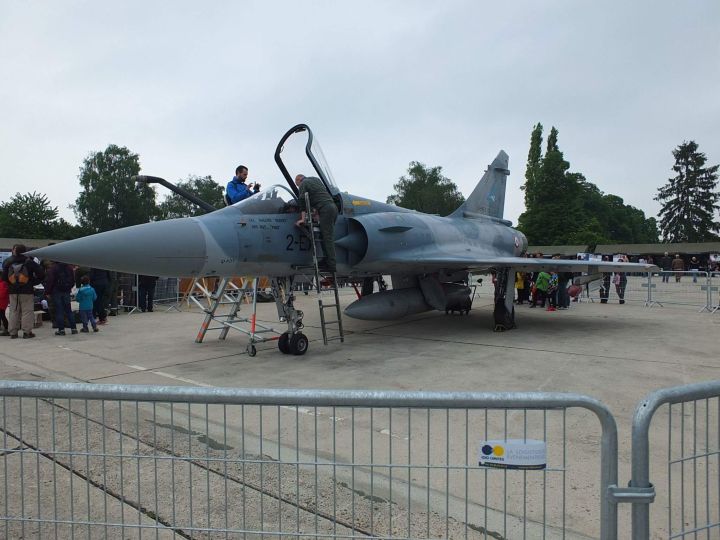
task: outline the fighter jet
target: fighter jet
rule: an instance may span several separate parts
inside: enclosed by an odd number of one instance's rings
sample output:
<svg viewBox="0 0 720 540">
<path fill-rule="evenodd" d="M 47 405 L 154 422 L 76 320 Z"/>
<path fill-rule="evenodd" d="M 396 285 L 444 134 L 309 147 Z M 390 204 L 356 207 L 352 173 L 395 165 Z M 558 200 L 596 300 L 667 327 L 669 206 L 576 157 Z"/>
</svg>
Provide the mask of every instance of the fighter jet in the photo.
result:
<svg viewBox="0 0 720 540">
<path fill-rule="evenodd" d="M 245 200 L 201 216 L 152 222 L 102 233 L 32 251 L 32 256 L 129 273 L 180 277 L 260 275 L 272 277 L 279 310 L 288 322 L 288 335 L 296 335 L 302 327 L 292 303 L 293 295 L 277 293 L 281 289 L 292 290 L 292 280 L 313 264 L 312 239 L 295 225 L 299 217 L 298 190 L 293 180 L 294 173 L 314 174 L 321 179 L 339 209 L 334 234 L 339 275 L 356 281 L 390 274 L 393 288 L 364 296 L 346 307 L 346 316 L 374 320 L 395 319 L 433 309 L 441 311 L 469 299 L 469 273 L 493 273 L 495 277 L 494 330 L 505 330 L 515 327 L 513 292 L 514 272 L 544 270 L 582 272 L 600 277 L 600 272 L 623 271 L 647 272 L 653 265 L 591 261 L 548 260 L 524 257 L 528 246 L 527 238 L 503 218 L 506 183 L 509 174 L 507 153 L 500 151 L 465 202 L 449 216 L 430 215 L 341 192 L 309 126 L 299 123 L 284 134 L 277 146 L 274 157 L 287 185 L 274 185 Z M 305 170 L 289 170 L 283 154 L 289 139 L 304 141 Z"/>
</svg>

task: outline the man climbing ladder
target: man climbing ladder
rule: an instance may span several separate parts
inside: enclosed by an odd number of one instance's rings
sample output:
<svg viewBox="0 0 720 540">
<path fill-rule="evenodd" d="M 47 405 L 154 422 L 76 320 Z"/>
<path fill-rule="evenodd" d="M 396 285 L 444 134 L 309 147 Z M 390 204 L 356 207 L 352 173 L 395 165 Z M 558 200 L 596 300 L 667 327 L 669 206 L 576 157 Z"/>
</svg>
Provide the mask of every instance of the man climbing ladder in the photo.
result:
<svg viewBox="0 0 720 540">
<path fill-rule="evenodd" d="M 299 227 L 305 226 L 306 218 L 306 213 L 311 213 L 313 208 L 317 210 L 319 217 L 319 224 L 324 257 L 318 264 L 320 270 L 336 273 L 336 259 L 334 241 L 334 228 L 338 213 L 335 203 L 321 180 L 316 177 L 306 177 L 299 173 L 295 178 L 295 182 L 299 189 L 299 201 L 302 212 L 301 217 L 295 224 Z M 306 192 L 308 194 L 311 208 L 307 208 L 305 196 Z"/>
</svg>

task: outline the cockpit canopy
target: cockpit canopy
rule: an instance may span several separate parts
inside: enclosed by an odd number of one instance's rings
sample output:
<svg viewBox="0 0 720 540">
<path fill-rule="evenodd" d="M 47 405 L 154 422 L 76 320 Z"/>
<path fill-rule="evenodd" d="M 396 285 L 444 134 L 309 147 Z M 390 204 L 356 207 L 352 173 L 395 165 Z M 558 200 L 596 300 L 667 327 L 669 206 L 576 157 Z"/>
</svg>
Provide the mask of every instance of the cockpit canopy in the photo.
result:
<svg viewBox="0 0 720 540">
<path fill-rule="evenodd" d="M 248 198 L 231 205 L 231 207 L 240 211 L 244 214 L 282 214 L 295 213 L 299 212 L 299 206 L 294 194 L 287 187 L 280 185 L 274 185 L 255 194 Z"/>
<path fill-rule="evenodd" d="M 283 175 L 287 181 L 291 191 L 298 195 L 299 191 L 295 184 L 296 174 L 301 173 L 307 176 L 313 176 L 312 167 L 335 202 L 339 212 L 343 212 L 343 201 L 342 196 L 318 142 L 307 124 L 298 124 L 285 133 L 278 144 L 275 153 L 275 160 Z M 296 143 L 303 145 L 305 158 L 299 163 L 295 161 L 298 155 Z"/>
</svg>

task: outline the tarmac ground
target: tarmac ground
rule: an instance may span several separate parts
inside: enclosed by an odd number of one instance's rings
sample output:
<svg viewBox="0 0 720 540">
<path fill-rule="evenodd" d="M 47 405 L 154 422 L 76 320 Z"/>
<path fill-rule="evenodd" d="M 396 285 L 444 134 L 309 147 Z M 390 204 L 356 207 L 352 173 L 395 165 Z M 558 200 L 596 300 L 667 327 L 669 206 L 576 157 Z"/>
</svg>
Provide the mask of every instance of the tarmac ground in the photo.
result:
<svg viewBox="0 0 720 540">
<path fill-rule="evenodd" d="M 0 537 L 206 538 L 227 536 L 210 529 L 229 530 L 227 537 L 280 537 L 321 537 L 363 535 L 404 538 L 559 538 L 594 538 L 599 536 L 600 427 L 593 413 L 585 410 L 453 410 L 328 407 L 190 405 L 2 398 L 0 476 L 0 514 L 27 518 L 0 522 Z M 517 329 L 503 333 L 491 332 L 491 299 L 479 295 L 468 316 L 430 312 L 387 323 L 345 319 L 345 343 L 322 344 L 316 298 L 298 294 L 310 347 L 305 356 L 281 355 L 275 341 L 257 344 L 257 356 L 247 355 L 248 336 L 232 330 L 223 341 L 211 330 L 202 344 L 194 342 L 204 314 L 183 304 L 178 312 L 159 305 L 153 313 L 120 314 L 94 334 L 55 336 L 47 321 L 33 340 L 0 338 L 0 379 L 197 387 L 385 390 L 451 392 L 565 392 L 589 395 L 605 404 L 616 418 L 619 436 L 619 484 L 626 485 L 630 477 L 630 429 L 634 407 L 653 389 L 720 379 L 720 316 L 684 306 L 644 307 L 643 302 L 574 303 L 569 310 L 552 312 L 516 306 Z M 667 533 L 669 511 L 681 521 L 703 520 L 704 498 L 714 500 L 706 519 L 718 521 L 719 482 L 707 482 L 679 508 L 661 479 L 667 476 L 668 446 L 694 442 L 668 440 L 668 412 L 661 413 L 651 439 L 651 477 L 659 490 L 653 508 L 653 538 Z M 480 440 L 513 438 L 546 440 L 548 457 L 546 471 L 500 471 L 475 468 Z M 683 433 L 695 422 L 705 426 L 702 437 L 718 441 L 718 403 L 692 404 L 681 411 Z M 718 479 L 718 457 L 714 455 L 689 470 L 683 481 L 700 485 L 700 478 Z M 282 331 L 274 304 L 258 304 L 258 321 Z M 620 538 L 629 537 L 629 505 L 620 505 Z M 342 304 L 353 301 L 352 289 L 343 289 Z"/>
</svg>

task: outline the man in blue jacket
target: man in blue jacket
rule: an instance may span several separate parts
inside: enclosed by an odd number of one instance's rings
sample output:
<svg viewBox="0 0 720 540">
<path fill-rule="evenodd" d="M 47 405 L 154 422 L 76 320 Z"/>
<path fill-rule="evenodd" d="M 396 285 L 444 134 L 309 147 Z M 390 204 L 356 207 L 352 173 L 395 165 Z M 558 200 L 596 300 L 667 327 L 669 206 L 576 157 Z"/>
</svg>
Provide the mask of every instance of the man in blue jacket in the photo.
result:
<svg viewBox="0 0 720 540">
<path fill-rule="evenodd" d="M 245 184 L 249 172 L 247 167 L 241 165 L 236 168 L 235 177 L 227 184 L 225 197 L 228 205 L 234 204 L 247 198 L 253 194 Z"/>
</svg>

